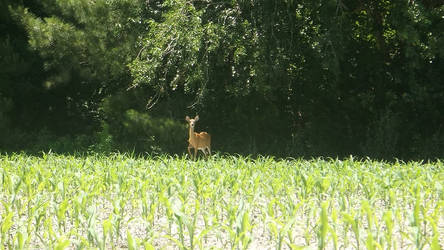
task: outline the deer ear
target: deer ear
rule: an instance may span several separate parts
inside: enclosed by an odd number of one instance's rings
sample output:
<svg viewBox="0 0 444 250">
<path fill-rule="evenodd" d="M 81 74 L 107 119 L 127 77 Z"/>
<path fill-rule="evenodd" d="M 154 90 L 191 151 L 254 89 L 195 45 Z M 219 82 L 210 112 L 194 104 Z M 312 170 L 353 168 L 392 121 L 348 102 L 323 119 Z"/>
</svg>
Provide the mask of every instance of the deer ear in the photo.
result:
<svg viewBox="0 0 444 250">
<path fill-rule="evenodd" d="M 195 116 L 194 120 L 197 121 L 199 120 L 199 116 L 197 114 L 196 117 Z"/>
<path fill-rule="evenodd" d="M 186 116 L 185 119 L 188 123 L 190 120 L 189 116 Z"/>
</svg>

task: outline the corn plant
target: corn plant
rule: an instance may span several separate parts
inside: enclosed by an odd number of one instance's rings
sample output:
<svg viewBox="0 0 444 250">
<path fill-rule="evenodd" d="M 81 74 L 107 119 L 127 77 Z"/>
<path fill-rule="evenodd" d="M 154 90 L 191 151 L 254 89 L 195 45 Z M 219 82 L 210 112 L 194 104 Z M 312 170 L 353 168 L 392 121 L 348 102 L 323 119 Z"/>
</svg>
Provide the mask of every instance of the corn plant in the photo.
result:
<svg viewBox="0 0 444 250">
<path fill-rule="evenodd" d="M 125 154 L 71 156 L 48 153 L 39 157 L 22 154 L 0 155 L 0 249 L 122 249 L 150 249 L 165 248 L 188 249 L 254 249 L 258 248 L 297 249 L 305 247 L 324 249 L 354 248 L 359 249 L 401 249 L 405 248 L 442 249 L 444 245 L 442 232 L 444 203 L 444 168 L 442 162 L 425 163 L 419 162 L 383 162 L 370 160 L 342 159 L 276 159 L 269 157 L 215 156 L 195 161 L 179 156 L 138 157 Z"/>
</svg>

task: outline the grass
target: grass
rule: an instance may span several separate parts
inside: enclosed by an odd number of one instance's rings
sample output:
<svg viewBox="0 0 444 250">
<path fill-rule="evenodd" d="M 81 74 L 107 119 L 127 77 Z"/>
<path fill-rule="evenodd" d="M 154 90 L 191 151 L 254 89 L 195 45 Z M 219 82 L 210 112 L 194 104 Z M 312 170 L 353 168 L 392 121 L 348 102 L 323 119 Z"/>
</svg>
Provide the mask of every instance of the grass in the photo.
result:
<svg viewBox="0 0 444 250">
<path fill-rule="evenodd" d="M 368 160 L 360 161 L 350 158 L 345 160 L 323 159 L 304 160 L 300 159 L 278 160 L 267 157 L 254 159 L 240 156 L 216 157 L 195 162 L 179 157 L 140 158 L 121 154 L 110 155 L 66 156 L 47 154 L 37 157 L 20 154 L 0 155 L 0 248 L 11 249 L 45 248 L 56 249 L 118 249 L 122 248 L 135 249 L 296 249 L 306 248 L 333 249 L 400 249 L 411 248 L 442 249 L 444 245 L 444 193 L 443 189 L 444 169 L 442 162 L 429 163 L 409 162 L 388 163 Z"/>
</svg>

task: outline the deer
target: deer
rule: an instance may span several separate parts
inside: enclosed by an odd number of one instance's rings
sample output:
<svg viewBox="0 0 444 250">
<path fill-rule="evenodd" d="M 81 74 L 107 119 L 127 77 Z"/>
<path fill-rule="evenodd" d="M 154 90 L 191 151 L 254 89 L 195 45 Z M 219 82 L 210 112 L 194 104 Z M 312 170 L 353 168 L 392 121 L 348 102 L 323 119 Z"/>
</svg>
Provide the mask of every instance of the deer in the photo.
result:
<svg viewBox="0 0 444 250">
<path fill-rule="evenodd" d="M 196 122 L 199 120 L 199 116 L 197 115 L 194 119 L 190 119 L 190 117 L 186 115 L 185 119 L 187 122 L 189 126 L 189 137 L 188 141 L 189 143 L 188 148 L 188 152 L 190 156 L 194 161 L 196 158 L 197 150 L 201 150 L 207 158 L 207 154 L 206 149 L 211 157 L 211 135 L 206 132 L 199 132 L 201 133 L 194 132 Z M 191 148 L 194 148 L 194 156 L 192 156 L 191 152 Z"/>
</svg>

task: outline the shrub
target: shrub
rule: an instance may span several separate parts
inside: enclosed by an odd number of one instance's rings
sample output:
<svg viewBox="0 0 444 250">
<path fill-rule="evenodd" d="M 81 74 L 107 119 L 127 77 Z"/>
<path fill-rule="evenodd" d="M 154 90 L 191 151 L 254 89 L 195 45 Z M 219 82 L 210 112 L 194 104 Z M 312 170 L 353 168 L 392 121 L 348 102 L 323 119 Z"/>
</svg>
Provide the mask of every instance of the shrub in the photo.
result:
<svg viewBox="0 0 444 250">
<path fill-rule="evenodd" d="M 103 125 L 109 131 L 106 133 L 102 132 L 102 143 L 104 142 L 103 139 L 112 138 L 112 143 L 118 150 L 129 150 L 137 152 L 142 152 L 151 154 L 170 153 L 177 153 L 184 152 L 184 148 L 186 147 L 186 137 L 187 135 L 185 122 L 180 121 L 180 122 L 170 118 L 157 118 L 145 113 L 139 112 L 133 109 L 128 109 L 121 118 L 121 120 L 115 120 L 111 123 Z"/>
<path fill-rule="evenodd" d="M 379 158 L 392 157 L 399 155 L 399 141 L 401 126 L 401 120 L 400 116 L 390 111 L 386 111 L 381 114 L 378 120 L 376 120 L 369 126 L 365 142 L 361 146 L 362 150 L 367 156 Z"/>
</svg>

